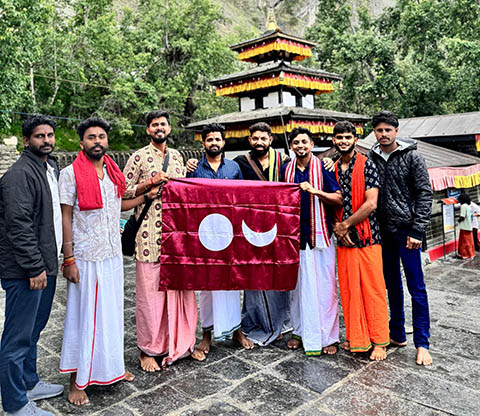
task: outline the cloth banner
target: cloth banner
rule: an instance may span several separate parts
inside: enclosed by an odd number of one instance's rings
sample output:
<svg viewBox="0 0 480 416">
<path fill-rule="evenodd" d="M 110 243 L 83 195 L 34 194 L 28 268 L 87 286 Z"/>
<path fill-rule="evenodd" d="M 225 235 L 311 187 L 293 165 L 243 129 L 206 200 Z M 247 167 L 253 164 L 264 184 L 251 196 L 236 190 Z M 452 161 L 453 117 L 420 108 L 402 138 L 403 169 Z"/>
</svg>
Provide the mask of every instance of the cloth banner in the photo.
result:
<svg viewBox="0 0 480 416">
<path fill-rule="evenodd" d="M 170 179 L 162 191 L 162 246 L 160 274 L 160 290 L 293 290 L 296 286 L 299 263 L 300 205 L 300 189 L 298 185 L 273 182 L 237 180 L 205 179 Z"/>
</svg>

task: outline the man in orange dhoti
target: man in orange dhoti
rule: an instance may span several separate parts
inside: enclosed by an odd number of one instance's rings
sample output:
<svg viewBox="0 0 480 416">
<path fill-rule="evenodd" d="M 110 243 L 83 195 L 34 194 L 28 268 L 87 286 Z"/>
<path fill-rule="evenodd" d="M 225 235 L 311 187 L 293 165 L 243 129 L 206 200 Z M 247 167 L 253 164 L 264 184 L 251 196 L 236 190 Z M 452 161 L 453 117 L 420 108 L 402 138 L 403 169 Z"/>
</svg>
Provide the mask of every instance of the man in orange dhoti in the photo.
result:
<svg viewBox="0 0 480 416">
<path fill-rule="evenodd" d="M 388 310 L 386 298 L 386 290 L 382 267 L 382 253 L 379 227 L 375 212 L 378 194 L 379 178 L 375 165 L 364 156 L 355 152 L 355 145 L 358 139 L 354 125 L 347 121 L 337 122 L 334 131 L 333 143 L 342 156 L 336 163 L 336 175 L 342 192 L 343 202 L 343 209 L 337 211 L 337 222 L 333 227 L 338 240 L 337 257 L 339 286 L 346 328 L 346 342 L 342 345 L 344 349 L 354 352 L 363 352 L 372 349 L 370 360 L 384 360 L 386 356 L 386 347 L 389 343 Z"/>
</svg>

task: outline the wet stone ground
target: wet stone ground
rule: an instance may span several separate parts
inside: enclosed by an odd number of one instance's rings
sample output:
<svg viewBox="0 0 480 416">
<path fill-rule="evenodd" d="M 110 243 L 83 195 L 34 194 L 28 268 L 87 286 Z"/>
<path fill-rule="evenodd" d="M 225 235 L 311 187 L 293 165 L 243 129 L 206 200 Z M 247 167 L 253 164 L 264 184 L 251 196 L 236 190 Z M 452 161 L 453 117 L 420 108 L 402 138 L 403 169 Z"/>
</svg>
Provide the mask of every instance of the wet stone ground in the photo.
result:
<svg viewBox="0 0 480 416">
<path fill-rule="evenodd" d="M 137 359 L 135 324 L 135 266 L 129 259 L 125 265 L 125 357 L 127 366 L 136 376 L 134 383 L 120 382 L 112 386 L 88 388 L 90 404 L 80 408 L 70 405 L 64 396 L 39 402 L 40 406 L 59 415 L 102 415 L 106 416 L 137 415 L 295 415 L 304 416 L 351 415 L 480 415 L 480 409 L 480 270 L 480 259 L 467 262 L 451 258 L 426 265 L 425 270 L 431 310 L 431 348 L 434 364 L 431 368 L 422 368 L 416 365 L 412 336 L 408 336 L 409 345 L 405 348 L 390 348 L 385 362 L 369 362 L 367 354 L 351 354 L 341 351 L 336 356 L 307 357 L 299 350 L 290 352 L 286 345 L 290 335 L 268 347 L 245 351 L 232 342 L 214 343 L 206 362 L 199 363 L 189 358 L 178 361 L 167 370 L 157 373 L 145 373 L 140 370 Z M 41 377 L 47 381 L 64 384 L 67 390 L 68 376 L 59 374 L 58 369 L 66 301 L 66 281 L 60 277 L 50 322 L 40 338 L 38 367 Z M 0 292 L 0 323 L 3 328 L 4 293 Z M 410 318 L 409 299 L 407 294 L 408 316 Z"/>
</svg>

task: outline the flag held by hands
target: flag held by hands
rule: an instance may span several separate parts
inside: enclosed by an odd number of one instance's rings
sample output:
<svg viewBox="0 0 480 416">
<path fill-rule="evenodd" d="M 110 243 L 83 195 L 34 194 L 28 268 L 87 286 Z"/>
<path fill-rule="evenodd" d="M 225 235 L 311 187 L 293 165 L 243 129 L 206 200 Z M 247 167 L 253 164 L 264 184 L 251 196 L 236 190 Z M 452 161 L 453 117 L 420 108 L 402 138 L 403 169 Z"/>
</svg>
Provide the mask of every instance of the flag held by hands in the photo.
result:
<svg viewBox="0 0 480 416">
<path fill-rule="evenodd" d="M 296 286 L 299 262 L 300 206 L 300 188 L 295 184 L 239 180 L 185 179 L 171 179 L 162 189 L 162 247 L 160 277 L 160 289 L 187 290 L 293 290 Z"/>
</svg>

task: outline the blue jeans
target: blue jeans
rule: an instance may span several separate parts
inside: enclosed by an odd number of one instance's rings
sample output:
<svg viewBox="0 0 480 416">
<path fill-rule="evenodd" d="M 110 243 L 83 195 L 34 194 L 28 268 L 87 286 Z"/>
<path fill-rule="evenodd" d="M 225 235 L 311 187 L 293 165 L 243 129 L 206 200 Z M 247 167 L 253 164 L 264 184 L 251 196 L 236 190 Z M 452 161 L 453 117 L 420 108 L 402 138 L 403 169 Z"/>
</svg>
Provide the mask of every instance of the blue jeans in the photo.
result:
<svg viewBox="0 0 480 416">
<path fill-rule="evenodd" d="M 36 365 L 37 357 L 37 344 L 41 332 L 48 322 L 56 286 L 56 276 L 48 276 L 47 281 L 47 287 L 42 290 L 29 290 L 30 279 L 20 279 L 2 280 L 1 284 L 6 293 L 5 316 L 4 328 L 1 341 L 0 354 L 0 384 L 3 408 L 5 412 L 13 412 L 18 410 L 28 403 L 26 392 L 34 387 L 39 381 Z"/>
<path fill-rule="evenodd" d="M 406 342 L 405 325 L 404 300 L 402 280 L 400 266 L 400 258 L 402 262 L 408 289 L 412 300 L 413 336 L 415 347 L 429 348 L 430 324 L 428 300 L 421 260 L 421 249 L 414 250 L 405 248 L 407 237 L 405 233 L 397 233 L 383 232 L 382 237 L 382 246 L 383 268 L 388 295 L 390 311 L 390 335 L 393 340 L 400 342 Z"/>
</svg>

